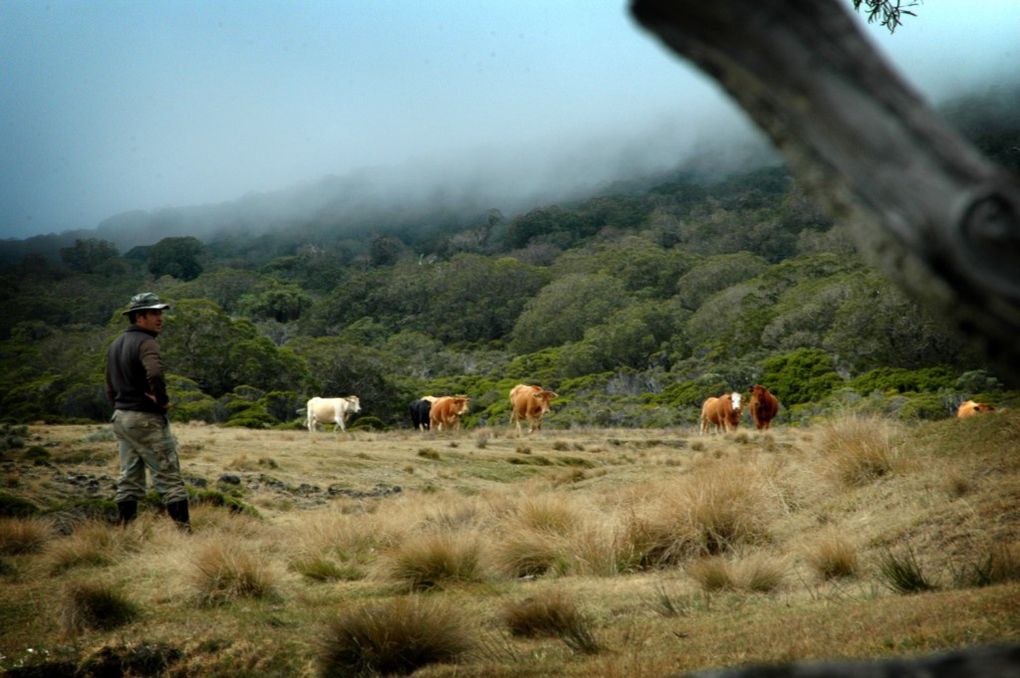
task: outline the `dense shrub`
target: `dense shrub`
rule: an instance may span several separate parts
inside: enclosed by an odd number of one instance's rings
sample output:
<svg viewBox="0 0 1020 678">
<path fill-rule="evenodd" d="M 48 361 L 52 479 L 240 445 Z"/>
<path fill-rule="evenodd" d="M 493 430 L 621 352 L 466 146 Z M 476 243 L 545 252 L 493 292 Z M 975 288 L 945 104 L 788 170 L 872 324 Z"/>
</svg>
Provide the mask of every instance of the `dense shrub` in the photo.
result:
<svg viewBox="0 0 1020 678">
<path fill-rule="evenodd" d="M 769 390 L 786 406 L 790 406 L 822 399 L 844 382 L 834 368 L 832 358 L 829 354 L 819 349 L 799 349 L 790 353 L 766 359 L 763 363 L 762 383 L 768 384 Z"/>
<path fill-rule="evenodd" d="M 938 366 L 914 370 L 892 367 L 883 367 L 874 369 L 851 380 L 847 386 L 863 393 L 877 391 L 885 393 L 892 392 L 904 393 L 909 392 L 934 392 L 943 389 L 953 388 L 957 380 L 955 372 L 946 366 Z"/>
</svg>

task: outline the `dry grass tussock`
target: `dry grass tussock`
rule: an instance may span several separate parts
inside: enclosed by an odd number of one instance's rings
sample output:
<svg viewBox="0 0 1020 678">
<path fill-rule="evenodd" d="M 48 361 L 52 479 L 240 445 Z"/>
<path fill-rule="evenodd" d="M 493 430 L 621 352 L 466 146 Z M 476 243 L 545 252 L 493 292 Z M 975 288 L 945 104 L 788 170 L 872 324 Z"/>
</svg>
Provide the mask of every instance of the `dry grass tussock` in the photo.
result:
<svg viewBox="0 0 1020 678">
<path fill-rule="evenodd" d="M 338 617 L 329 622 L 319 641 L 320 676 L 351 676 L 406 675 L 431 664 L 455 662 L 473 650 L 475 641 L 467 620 L 459 609 L 446 601 L 412 596 L 398 598 L 390 602 L 364 605 L 343 610 Z"/>
<path fill-rule="evenodd" d="M 191 582 L 199 603 L 203 605 L 217 605 L 245 597 L 256 598 L 265 598 L 273 595 L 275 576 L 266 556 L 241 539 L 222 536 L 200 545 L 194 553 L 192 560 Z"/>
<path fill-rule="evenodd" d="M 593 631 L 593 625 L 590 617 L 581 611 L 573 598 L 561 591 L 554 591 L 543 595 L 531 597 L 508 604 L 501 613 L 502 621 L 513 636 L 532 638 L 546 636 L 560 638 L 574 651 L 587 654 L 597 654 L 602 648 Z"/>
<path fill-rule="evenodd" d="M 811 544 L 807 547 L 806 560 L 812 568 L 822 579 L 827 580 L 851 577 L 857 574 L 859 570 L 859 561 L 857 549 L 846 536 L 831 530 L 822 534 Z"/>
<path fill-rule="evenodd" d="M 65 634 L 74 635 L 90 629 L 109 630 L 130 623 L 140 615 L 139 607 L 133 602 L 118 588 L 110 584 L 97 582 L 75 582 L 68 583 L 64 588 L 60 619 Z"/>
<path fill-rule="evenodd" d="M 99 567 L 111 564 L 125 552 L 135 550 L 139 547 L 140 533 L 136 530 L 125 530 L 105 522 L 97 521 L 87 521 L 78 525 L 70 535 L 49 542 L 45 550 L 44 555 L 48 563 L 48 570 L 53 574 L 58 574 L 74 568 L 87 567 Z"/>
<path fill-rule="evenodd" d="M 0 518 L 0 555 L 18 555 L 38 552 L 55 535 L 51 522 L 42 519 L 16 517 L 18 518 Z"/>
<path fill-rule="evenodd" d="M 770 593 L 780 589 L 790 568 L 784 560 L 761 553 L 752 553 L 743 557 L 723 556 L 711 556 L 695 560 L 687 565 L 686 571 L 705 591 L 736 590 L 760 593 Z"/>
<path fill-rule="evenodd" d="M 775 511 L 760 470 L 745 463 L 724 461 L 703 465 L 691 473 L 672 482 L 658 483 L 641 488 L 648 501 L 643 505 L 634 507 L 625 524 L 623 538 L 629 543 L 634 565 L 640 569 L 674 565 L 696 556 L 725 553 L 739 546 L 765 543 L 770 539 L 769 525 Z"/>
<path fill-rule="evenodd" d="M 384 576 L 409 591 L 421 591 L 436 588 L 441 588 L 454 584 L 481 581 L 487 577 L 482 562 L 482 551 L 480 537 L 473 533 L 450 533 L 430 534 L 426 533 L 412 537 L 391 549 L 384 556 L 382 568 Z"/>
<path fill-rule="evenodd" d="M 273 458 L 275 483 L 264 482 L 265 466 L 240 472 L 239 499 L 259 510 L 258 517 L 207 504 L 192 507 L 193 534 L 182 534 L 167 517 L 147 510 L 128 528 L 85 522 L 69 535 L 16 536 L 32 529 L 10 520 L 0 525 L 0 543 L 8 544 L 0 561 L 0 674 L 28 655 L 26 648 L 62 648 L 79 665 L 86 651 L 130 637 L 140 643 L 164 643 L 180 655 L 175 675 L 350 675 L 418 670 L 424 675 L 652 676 L 731 664 L 829 656 L 860 657 L 923 653 L 964 645 L 1009 642 L 1020 633 L 1015 601 L 1020 593 L 1020 516 L 1016 512 L 1020 473 L 1020 412 L 987 417 L 976 426 L 951 420 L 905 427 L 880 421 L 852 430 L 831 423 L 803 429 L 775 428 L 767 438 L 714 436 L 694 451 L 692 431 L 574 430 L 528 436 L 529 456 L 514 454 L 522 440 L 494 431 L 479 448 L 473 432 L 436 438 L 400 432 L 353 436 L 251 430 L 237 443 L 232 429 L 175 426 L 187 475 L 215 480 L 230 460 Z M 835 461 L 854 447 L 883 450 L 890 463 L 878 476 L 870 462 L 845 475 Z M 35 427 L 41 442 L 76 454 L 85 427 Z M 49 477 L 24 480 L 16 490 L 40 506 L 55 507 L 68 499 L 48 497 Z M 117 625 L 101 605 L 118 597 L 140 613 Z M 890 582 L 898 576 L 909 591 L 917 570 L 934 591 L 904 597 Z M 579 482 L 562 484 L 561 475 L 581 458 L 589 475 Z M 416 455 L 426 439 L 442 442 L 440 460 L 424 460 Z M 69 584 L 88 584 L 97 595 L 70 594 Z M 966 491 L 952 491 L 946 480 L 954 469 Z M 325 491 L 331 484 L 358 491 L 342 497 Z M 902 573 L 883 574 L 882 564 L 892 559 Z M 508 461 L 540 458 L 549 464 L 515 464 Z M 400 492 L 375 493 L 373 489 L 400 484 Z"/>
<path fill-rule="evenodd" d="M 898 452 L 895 441 L 904 431 L 893 421 L 875 416 L 863 416 L 849 415 L 833 420 L 821 428 L 819 444 L 829 471 L 829 475 L 837 481 L 849 486 L 863 485 L 893 472 L 897 468 Z"/>
</svg>

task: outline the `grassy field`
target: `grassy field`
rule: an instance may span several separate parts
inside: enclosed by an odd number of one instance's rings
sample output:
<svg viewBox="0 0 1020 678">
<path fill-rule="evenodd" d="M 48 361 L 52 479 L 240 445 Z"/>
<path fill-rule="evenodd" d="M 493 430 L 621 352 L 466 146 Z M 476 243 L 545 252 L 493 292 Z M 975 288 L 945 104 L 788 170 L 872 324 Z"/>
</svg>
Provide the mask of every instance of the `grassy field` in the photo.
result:
<svg viewBox="0 0 1020 678">
<path fill-rule="evenodd" d="M 844 418 L 808 427 L 701 437 L 691 430 L 549 430 L 519 439 L 506 428 L 423 434 L 409 431 L 341 434 L 175 426 L 185 475 L 194 489 L 193 534 L 183 534 L 151 507 L 127 530 L 106 523 L 116 469 L 115 443 L 103 426 L 31 426 L 24 445 L 4 452 L 3 514 L 22 512 L 24 499 L 42 510 L 34 517 L 0 517 L 0 669 L 41 666 L 67 673 L 117 666 L 139 675 L 205 676 L 336 675 L 413 672 L 422 676 L 656 676 L 711 667 L 806 658 L 899 656 L 1020 639 L 1020 412 L 1004 412 L 965 420 L 949 420 L 908 427 L 887 420 Z"/>
</svg>

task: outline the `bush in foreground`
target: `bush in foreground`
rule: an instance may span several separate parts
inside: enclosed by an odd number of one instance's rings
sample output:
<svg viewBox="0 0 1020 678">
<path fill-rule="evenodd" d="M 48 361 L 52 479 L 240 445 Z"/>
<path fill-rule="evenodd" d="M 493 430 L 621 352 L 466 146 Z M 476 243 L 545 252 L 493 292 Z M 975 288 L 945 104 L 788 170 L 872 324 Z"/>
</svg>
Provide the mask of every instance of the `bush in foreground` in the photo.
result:
<svg viewBox="0 0 1020 678">
<path fill-rule="evenodd" d="M 198 594 L 199 602 L 204 605 L 218 605 L 241 597 L 262 598 L 270 596 L 274 590 L 274 577 L 263 557 L 247 550 L 239 540 L 221 540 L 208 544 L 195 555 L 192 582 Z"/>
<path fill-rule="evenodd" d="M 833 533 L 825 535 L 818 540 L 807 554 L 806 558 L 808 563 L 822 579 L 829 580 L 854 576 L 858 571 L 858 557 L 855 548 L 848 540 L 837 534 Z"/>
<path fill-rule="evenodd" d="M 133 621 L 139 616 L 138 607 L 115 588 L 108 584 L 79 582 L 71 582 L 65 590 L 61 614 L 62 625 L 66 633 L 72 635 L 88 629 L 109 630 Z"/>
<path fill-rule="evenodd" d="M 387 572 L 391 578 L 405 585 L 408 590 L 419 591 L 438 588 L 451 583 L 478 581 L 483 579 L 479 543 L 472 536 L 442 533 L 425 535 L 411 539 L 397 547 L 390 555 Z"/>
<path fill-rule="evenodd" d="M 383 604 L 365 606 L 347 610 L 329 624 L 320 641 L 320 667 L 322 676 L 407 675 L 429 664 L 454 662 L 472 650 L 474 646 L 463 612 L 448 603 L 411 596 Z"/>
<path fill-rule="evenodd" d="M 574 651 L 586 654 L 596 654 L 601 648 L 591 629 L 591 622 L 578 608 L 572 599 L 560 592 L 555 592 L 551 594 L 529 598 L 509 605 L 503 610 L 502 618 L 512 635 L 524 637 L 556 637 L 562 639 Z"/>
<path fill-rule="evenodd" d="M 16 555 L 37 552 L 53 536 L 53 528 L 49 522 L 35 518 L 0 518 L 0 555 Z"/>
</svg>

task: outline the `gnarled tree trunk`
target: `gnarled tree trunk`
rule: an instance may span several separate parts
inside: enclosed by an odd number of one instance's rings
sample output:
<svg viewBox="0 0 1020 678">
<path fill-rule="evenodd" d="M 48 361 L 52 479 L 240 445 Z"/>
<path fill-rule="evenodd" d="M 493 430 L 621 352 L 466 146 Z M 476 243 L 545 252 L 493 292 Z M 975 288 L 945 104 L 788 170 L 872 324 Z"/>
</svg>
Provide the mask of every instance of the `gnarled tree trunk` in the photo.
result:
<svg viewBox="0 0 1020 678">
<path fill-rule="evenodd" d="M 633 0 L 632 11 L 638 21 L 671 48 L 717 80 L 769 136 L 786 158 L 795 175 L 835 218 L 851 225 L 862 252 L 915 298 L 951 322 L 970 340 L 978 344 L 1002 378 L 1020 384 L 1020 181 L 989 161 L 943 122 L 878 54 L 855 24 L 848 8 L 836 0 Z"/>
</svg>

